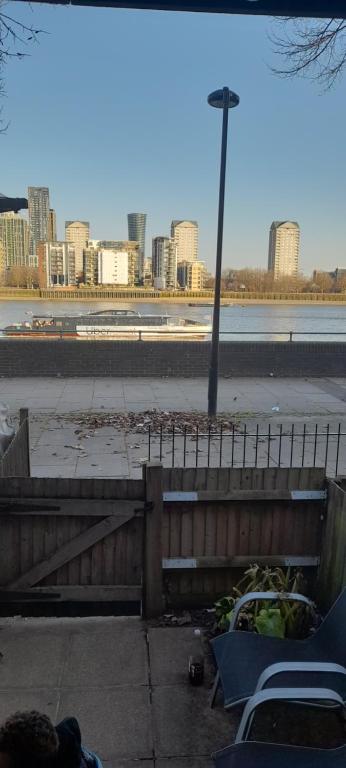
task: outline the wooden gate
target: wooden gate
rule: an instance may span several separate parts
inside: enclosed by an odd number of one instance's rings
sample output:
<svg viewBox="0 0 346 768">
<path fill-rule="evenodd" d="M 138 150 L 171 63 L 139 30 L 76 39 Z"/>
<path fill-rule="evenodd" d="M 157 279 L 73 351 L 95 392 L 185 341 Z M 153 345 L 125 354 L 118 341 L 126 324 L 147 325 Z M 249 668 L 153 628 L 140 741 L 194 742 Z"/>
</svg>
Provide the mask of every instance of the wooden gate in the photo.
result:
<svg viewBox="0 0 346 768">
<path fill-rule="evenodd" d="M 121 601 L 142 601 L 143 565 L 143 525 L 145 486 L 143 481 L 83 479 L 0 478 L 0 600 L 5 602 L 39 599 L 66 601 Z"/>
</svg>

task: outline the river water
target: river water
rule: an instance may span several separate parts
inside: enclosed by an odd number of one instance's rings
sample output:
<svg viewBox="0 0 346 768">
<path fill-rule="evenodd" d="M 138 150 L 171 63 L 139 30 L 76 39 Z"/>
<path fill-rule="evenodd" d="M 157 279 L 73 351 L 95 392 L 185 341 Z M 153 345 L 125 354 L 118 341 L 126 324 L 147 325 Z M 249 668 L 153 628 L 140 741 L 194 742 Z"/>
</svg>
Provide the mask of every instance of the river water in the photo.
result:
<svg viewBox="0 0 346 768">
<path fill-rule="evenodd" d="M 234 305 L 221 307 L 221 339 L 250 339 L 285 340 L 290 331 L 301 334 L 297 339 L 302 340 L 310 339 L 321 340 L 346 340 L 346 306 L 322 305 L 297 305 L 267 304 L 263 305 Z M 186 304 L 163 303 L 126 303 L 86 301 L 81 302 L 21 301 L 8 301 L 0 301 L 0 329 L 13 322 L 30 321 L 32 314 L 76 314 L 112 308 L 130 309 L 143 314 L 165 314 L 194 319 L 202 323 L 211 322 L 212 308 L 208 306 L 198 306 L 190 307 Z M 345 336 L 334 335 L 343 333 Z M 319 334 L 314 336 L 309 334 Z"/>
</svg>

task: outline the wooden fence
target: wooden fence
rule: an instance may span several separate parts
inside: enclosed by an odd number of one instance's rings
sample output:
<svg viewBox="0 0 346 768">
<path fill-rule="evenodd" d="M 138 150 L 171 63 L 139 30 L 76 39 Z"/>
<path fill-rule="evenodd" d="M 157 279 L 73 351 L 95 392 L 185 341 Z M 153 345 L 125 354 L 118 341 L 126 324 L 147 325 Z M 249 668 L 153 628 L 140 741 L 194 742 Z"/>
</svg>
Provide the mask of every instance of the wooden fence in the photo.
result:
<svg viewBox="0 0 346 768">
<path fill-rule="evenodd" d="M 20 410 L 20 420 L 19 427 L 14 436 L 8 448 L 0 460 L 0 477 L 30 477 L 30 456 L 29 433 L 29 417 L 28 410 L 24 408 Z"/>
<path fill-rule="evenodd" d="M 145 568 L 143 564 L 143 523 L 145 491 L 143 481 L 21 478 L 0 478 L 0 600 L 8 602 L 39 599 L 51 600 L 100 602 L 107 601 L 141 601 L 143 580 L 145 592 Z"/>
<path fill-rule="evenodd" d="M 341 478 L 334 481 L 328 481 L 328 505 L 322 545 L 321 563 L 318 581 L 318 592 L 322 607 L 329 608 L 346 585 L 346 479 Z"/>
<path fill-rule="evenodd" d="M 341 588 L 346 568 L 341 572 L 341 563 L 345 560 L 346 538 L 344 492 L 340 485 L 330 483 L 329 511 L 325 525 L 327 486 L 323 469 L 304 468 L 298 469 L 163 469 L 160 464 L 150 463 L 144 469 L 143 480 L 7 478 L 0 480 L 0 602 L 29 600 L 107 602 L 137 602 L 147 616 L 157 615 L 168 606 L 211 605 L 216 598 L 228 592 L 248 565 L 255 562 L 281 566 L 300 566 L 315 584 L 324 539 L 321 573 L 328 592 L 331 581 L 335 592 Z M 328 557 L 329 539 L 333 547 L 333 557 Z M 343 527 L 336 534 L 335 529 L 338 520 Z M 339 577 L 335 577 L 336 561 L 339 565 Z"/>
<path fill-rule="evenodd" d="M 302 566 L 310 576 L 316 576 L 320 553 L 325 499 L 325 475 L 323 469 L 223 469 L 172 469 L 163 471 L 164 501 L 162 532 L 163 564 L 166 597 L 173 604 L 209 604 L 215 598 L 228 592 L 240 577 L 241 570 L 256 562 L 276 566 Z"/>
</svg>

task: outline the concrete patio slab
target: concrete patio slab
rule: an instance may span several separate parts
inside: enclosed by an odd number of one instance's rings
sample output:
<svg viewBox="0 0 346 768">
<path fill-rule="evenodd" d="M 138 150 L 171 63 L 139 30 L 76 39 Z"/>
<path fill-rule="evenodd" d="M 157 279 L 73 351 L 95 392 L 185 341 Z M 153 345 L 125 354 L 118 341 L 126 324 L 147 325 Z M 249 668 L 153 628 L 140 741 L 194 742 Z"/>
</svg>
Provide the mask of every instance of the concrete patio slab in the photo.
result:
<svg viewBox="0 0 346 768">
<path fill-rule="evenodd" d="M 17 711 L 26 710 L 35 710 L 46 713 L 52 720 L 53 722 L 57 722 L 57 714 L 59 703 L 59 691 L 56 689 L 40 688 L 24 689 L 19 688 L 13 689 L 7 689 L 3 690 L 0 686 L 0 723 L 10 715 Z"/>
<path fill-rule="evenodd" d="M 117 626 L 117 630 L 115 634 L 113 625 L 93 628 L 87 627 L 85 631 L 79 632 L 71 636 L 67 662 L 63 672 L 61 683 L 62 687 L 91 686 L 147 685 L 148 681 L 148 665 L 144 626 L 137 618 L 125 620 L 122 625 L 119 619 Z M 102 655 L 98 652 L 102 645 Z M 89 659 L 93 660 L 91 665 Z"/>
<path fill-rule="evenodd" d="M 151 721 L 149 689 L 144 686 L 131 687 L 127 686 L 111 688 L 90 687 L 86 688 L 69 690 L 62 690 L 58 713 L 59 720 L 78 711 L 78 719 L 85 741 L 90 749 L 96 752 L 102 760 L 112 760 L 118 757 L 142 759 L 151 757 L 153 740 Z"/>
<path fill-rule="evenodd" d="M 215 765 L 212 759 L 207 757 L 180 757 L 178 758 L 174 758 L 160 759 L 156 761 L 156 768 L 211 768 Z"/>
<path fill-rule="evenodd" d="M 161 685 L 181 684 L 185 686 L 188 681 L 188 661 L 190 654 L 196 652 L 196 646 L 195 639 L 192 627 L 177 627 L 176 642 L 174 642 L 173 628 L 157 628 L 148 630 L 149 646 L 151 661 L 151 679 L 154 686 Z"/>
<path fill-rule="evenodd" d="M 215 749 L 225 746 L 231 741 L 234 734 L 234 729 L 231 724 L 231 715 L 223 710 L 214 710 L 210 708 L 209 702 L 204 688 L 192 688 L 188 683 L 184 685 L 172 685 L 153 687 L 154 734 L 155 753 L 158 757 L 189 756 L 210 756 Z M 169 721 L 170 727 L 166 728 Z"/>
<path fill-rule="evenodd" d="M 38 687 L 53 688 L 59 685 L 62 665 L 66 654 L 67 646 L 66 636 L 34 628 L 29 633 L 23 628 L 12 630 L 7 629 L 0 633 L 0 649 L 3 656 L 0 668 L 0 687 L 4 689 L 20 687 L 21 689 Z"/>
<path fill-rule="evenodd" d="M 0 625 L 0 649 L 3 655 L 0 665 L 0 721 L 16 710 L 34 708 L 48 713 L 55 722 L 72 715 L 79 720 L 84 744 L 99 754 L 106 768 L 137 768 L 142 764 L 149 768 L 211 768 L 211 752 L 230 742 L 234 728 L 234 717 L 221 708 L 209 709 L 209 679 L 198 689 L 191 687 L 187 677 L 187 659 L 194 641 L 192 628 L 151 628 L 149 642 L 147 626 L 137 618 L 109 618 L 82 619 L 2 619 Z M 169 674 L 164 676 L 164 659 Z"/>
</svg>

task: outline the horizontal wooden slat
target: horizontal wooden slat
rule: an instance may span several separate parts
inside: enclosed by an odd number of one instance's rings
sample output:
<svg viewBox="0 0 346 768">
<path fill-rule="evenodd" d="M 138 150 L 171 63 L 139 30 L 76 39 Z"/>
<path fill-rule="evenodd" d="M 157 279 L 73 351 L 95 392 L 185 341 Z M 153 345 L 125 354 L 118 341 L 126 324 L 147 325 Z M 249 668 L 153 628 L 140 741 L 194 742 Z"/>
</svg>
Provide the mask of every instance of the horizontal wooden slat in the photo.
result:
<svg viewBox="0 0 346 768">
<path fill-rule="evenodd" d="M 317 567 L 320 561 L 319 557 L 309 556 L 311 557 L 297 556 L 263 556 L 253 555 L 249 556 L 244 556 L 223 557 L 219 556 L 205 556 L 194 558 L 163 558 L 163 569 L 168 570 L 184 570 L 210 568 L 242 568 L 254 563 L 265 565 L 272 567 Z"/>
<path fill-rule="evenodd" d="M 309 500 L 320 501 L 325 501 L 327 497 L 327 492 L 322 490 L 296 490 L 275 489 L 271 490 L 239 490 L 230 492 L 214 491 L 182 492 L 180 491 L 163 493 L 163 502 L 217 502 L 240 501 L 251 501 L 255 502 L 272 501 L 305 501 Z"/>
<path fill-rule="evenodd" d="M 23 602 L 29 599 L 32 600 L 41 600 L 49 599 L 50 595 L 43 589 L 38 592 L 33 593 L 32 591 L 21 591 L 17 590 L 11 591 L 12 590 L 0 589 L 0 603 L 6 603 L 15 601 L 18 602 Z M 52 596 L 58 599 L 59 595 L 57 594 Z"/>
<path fill-rule="evenodd" d="M 143 516 L 143 509 L 141 501 L 120 499 L 110 500 L 58 499 L 44 499 L 26 498 L 23 502 L 17 499 L 8 499 L 0 496 L 0 515 L 20 515 L 73 516 L 94 517 L 122 516 L 125 514 L 132 514 L 138 516 Z"/>
<path fill-rule="evenodd" d="M 82 497 L 86 500 L 91 499 L 109 500 L 122 499 L 144 500 L 145 496 L 144 481 L 135 479 L 127 480 L 116 480 L 105 478 L 66 478 L 0 477 L 0 497 L 23 499 L 29 498 L 62 499 L 78 499 Z"/>
<path fill-rule="evenodd" d="M 0 594 L 0 602 L 22 602 L 29 600 L 45 599 L 47 600 L 54 599 L 54 604 L 58 601 L 100 602 L 113 601 L 140 601 L 142 597 L 142 588 L 140 585 L 90 586 L 59 586 L 53 587 L 35 587 L 25 592 L 21 592 L 9 590 L 2 590 Z"/>
</svg>

